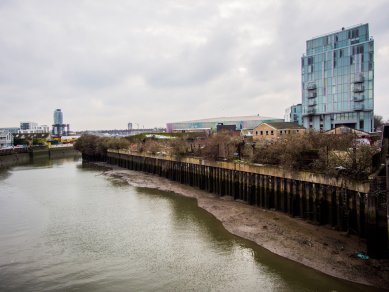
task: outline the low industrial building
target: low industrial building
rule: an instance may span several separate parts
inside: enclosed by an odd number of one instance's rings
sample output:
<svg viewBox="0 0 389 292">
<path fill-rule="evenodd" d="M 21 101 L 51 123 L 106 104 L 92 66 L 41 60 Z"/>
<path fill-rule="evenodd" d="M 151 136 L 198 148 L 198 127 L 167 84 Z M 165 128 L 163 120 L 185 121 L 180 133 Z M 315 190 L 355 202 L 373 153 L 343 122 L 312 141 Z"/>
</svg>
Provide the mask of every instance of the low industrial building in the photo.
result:
<svg viewBox="0 0 389 292">
<path fill-rule="evenodd" d="M 227 117 L 223 117 L 204 119 L 188 121 L 177 122 L 171 123 L 167 123 L 167 132 L 177 132 L 188 131 L 198 129 L 209 129 L 214 132 L 216 132 L 218 124 L 228 125 L 231 126 L 235 126 L 236 130 L 249 129 L 253 129 L 260 124 L 266 122 L 283 122 L 284 120 L 279 118 L 267 117 L 257 115 L 255 116 L 249 116 Z"/>
<path fill-rule="evenodd" d="M 267 140 L 269 141 L 297 134 L 305 134 L 305 128 L 295 123 L 285 122 L 274 122 L 272 123 L 263 123 L 257 126 L 253 131 L 253 140 L 256 141 Z"/>
</svg>

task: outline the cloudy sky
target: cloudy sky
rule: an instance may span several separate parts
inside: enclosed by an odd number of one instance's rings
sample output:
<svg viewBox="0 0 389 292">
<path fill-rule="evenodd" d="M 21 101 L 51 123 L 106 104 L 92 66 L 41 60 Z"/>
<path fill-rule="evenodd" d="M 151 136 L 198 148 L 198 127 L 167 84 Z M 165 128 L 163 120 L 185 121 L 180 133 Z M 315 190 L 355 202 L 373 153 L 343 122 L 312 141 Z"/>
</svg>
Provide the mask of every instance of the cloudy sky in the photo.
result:
<svg viewBox="0 0 389 292">
<path fill-rule="evenodd" d="M 18 126 L 20 121 L 31 121 L 51 125 L 53 121 L 53 111 L 57 108 L 63 109 L 65 121 L 73 130 L 126 128 L 128 121 L 146 127 L 165 126 L 166 122 L 212 117 L 260 114 L 282 118 L 286 107 L 301 101 L 301 85 L 300 58 L 305 49 L 305 41 L 313 37 L 360 23 L 370 23 L 370 34 L 375 38 L 375 113 L 389 119 L 389 27 L 389 0 L 372 0 L 282 1 L 242 0 L 238 1 L 204 0 L 114 0 L 110 1 L 96 0 L 0 0 L 0 98 L 1 104 L 0 127 Z"/>
</svg>

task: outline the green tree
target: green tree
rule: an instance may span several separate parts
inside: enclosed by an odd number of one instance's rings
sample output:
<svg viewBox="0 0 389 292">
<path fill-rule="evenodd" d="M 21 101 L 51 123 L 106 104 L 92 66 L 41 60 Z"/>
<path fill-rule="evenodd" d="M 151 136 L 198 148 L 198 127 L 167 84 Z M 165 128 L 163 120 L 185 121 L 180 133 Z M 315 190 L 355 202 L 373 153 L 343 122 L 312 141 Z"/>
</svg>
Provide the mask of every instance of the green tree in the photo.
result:
<svg viewBox="0 0 389 292">
<path fill-rule="evenodd" d="M 88 156 L 100 158 L 98 157 L 106 157 L 108 149 L 128 149 L 130 142 L 123 138 L 100 137 L 93 135 L 85 134 L 87 135 L 83 135 L 75 142 L 74 147 L 77 150 Z"/>
<path fill-rule="evenodd" d="M 97 148 L 99 137 L 94 135 L 85 134 L 80 137 L 74 144 L 74 149 L 75 149 L 86 155 L 91 156 L 95 156 L 97 153 Z"/>
</svg>

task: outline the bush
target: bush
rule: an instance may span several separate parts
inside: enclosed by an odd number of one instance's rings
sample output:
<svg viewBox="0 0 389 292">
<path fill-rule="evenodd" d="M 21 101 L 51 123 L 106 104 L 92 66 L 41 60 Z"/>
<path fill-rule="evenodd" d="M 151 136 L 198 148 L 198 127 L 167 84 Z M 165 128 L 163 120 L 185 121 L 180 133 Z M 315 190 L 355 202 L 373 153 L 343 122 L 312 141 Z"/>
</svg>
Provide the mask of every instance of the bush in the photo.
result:
<svg viewBox="0 0 389 292">
<path fill-rule="evenodd" d="M 258 144 L 254 151 L 253 162 L 267 164 L 279 165 L 288 169 L 316 171 L 330 175 L 339 175 L 338 169 L 342 169 L 342 175 L 358 179 L 366 178 L 369 174 L 373 172 L 372 157 L 378 150 L 375 146 L 363 145 L 359 146 L 355 145 L 355 137 L 352 135 L 331 135 L 314 132 L 310 132 L 303 135 L 296 135 L 270 142 Z"/>
<path fill-rule="evenodd" d="M 216 160 L 220 158 L 230 160 L 234 159 L 234 155 L 237 151 L 238 146 L 240 142 L 240 139 L 235 137 L 230 136 L 229 132 L 221 132 L 213 135 L 204 142 L 204 146 L 198 155 L 211 160 Z"/>
<path fill-rule="evenodd" d="M 93 135 L 86 134 L 81 136 L 74 144 L 74 149 L 75 149 L 88 156 L 95 157 L 105 157 L 108 149 L 128 149 L 130 144 L 129 141 L 123 138 L 111 138 L 105 137 L 103 138 Z"/>
</svg>

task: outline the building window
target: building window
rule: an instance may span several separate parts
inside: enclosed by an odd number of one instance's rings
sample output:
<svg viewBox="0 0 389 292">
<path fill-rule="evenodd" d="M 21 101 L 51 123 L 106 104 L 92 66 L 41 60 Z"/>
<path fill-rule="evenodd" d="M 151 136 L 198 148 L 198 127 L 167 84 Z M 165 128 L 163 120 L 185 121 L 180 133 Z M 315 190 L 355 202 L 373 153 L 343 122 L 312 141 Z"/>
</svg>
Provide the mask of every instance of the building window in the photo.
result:
<svg viewBox="0 0 389 292">
<path fill-rule="evenodd" d="M 266 131 L 266 135 L 268 135 L 268 131 Z"/>
<path fill-rule="evenodd" d="M 274 135 L 274 131 L 272 129 L 271 131 L 271 135 Z"/>
<path fill-rule="evenodd" d="M 297 134 L 299 131 L 300 130 L 297 130 Z"/>
<path fill-rule="evenodd" d="M 260 131 L 260 135 L 263 135 L 263 131 Z"/>
<path fill-rule="evenodd" d="M 258 135 L 258 131 L 256 131 L 256 135 Z"/>
</svg>

